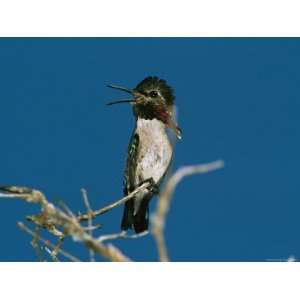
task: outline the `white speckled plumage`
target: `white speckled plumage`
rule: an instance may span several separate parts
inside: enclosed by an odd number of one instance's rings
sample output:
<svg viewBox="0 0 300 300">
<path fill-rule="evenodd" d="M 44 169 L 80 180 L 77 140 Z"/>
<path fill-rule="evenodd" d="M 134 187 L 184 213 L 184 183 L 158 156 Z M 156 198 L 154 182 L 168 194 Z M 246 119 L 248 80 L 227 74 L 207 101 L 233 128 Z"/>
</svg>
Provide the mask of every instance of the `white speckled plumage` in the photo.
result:
<svg viewBox="0 0 300 300">
<path fill-rule="evenodd" d="M 139 147 L 138 151 L 137 164 L 134 181 L 135 186 L 139 186 L 142 181 L 152 178 L 156 184 L 159 183 L 166 172 L 171 162 L 173 151 L 171 143 L 165 130 L 165 124 L 157 119 L 147 120 L 142 118 L 138 118 L 135 132 L 139 137 Z M 134 215 L 138 210 L 141 202 L 146 192 L 136 195 L 134 209 Z"/>
</svg>

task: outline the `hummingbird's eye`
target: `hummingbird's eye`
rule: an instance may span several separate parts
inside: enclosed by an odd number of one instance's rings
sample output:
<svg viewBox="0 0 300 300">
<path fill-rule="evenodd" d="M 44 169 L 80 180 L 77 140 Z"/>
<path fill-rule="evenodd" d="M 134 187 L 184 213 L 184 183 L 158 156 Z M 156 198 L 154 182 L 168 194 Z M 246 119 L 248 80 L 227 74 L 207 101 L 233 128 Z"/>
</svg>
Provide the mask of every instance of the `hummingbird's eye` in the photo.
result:
<svg viewBox="0 0 300 300">
<path fill-rule="evenodd" d="M 158 96 L 158 93 L 156 91 L 152 91 L 149 93 L 150 97 L 154 98 Z"/>
</svg>

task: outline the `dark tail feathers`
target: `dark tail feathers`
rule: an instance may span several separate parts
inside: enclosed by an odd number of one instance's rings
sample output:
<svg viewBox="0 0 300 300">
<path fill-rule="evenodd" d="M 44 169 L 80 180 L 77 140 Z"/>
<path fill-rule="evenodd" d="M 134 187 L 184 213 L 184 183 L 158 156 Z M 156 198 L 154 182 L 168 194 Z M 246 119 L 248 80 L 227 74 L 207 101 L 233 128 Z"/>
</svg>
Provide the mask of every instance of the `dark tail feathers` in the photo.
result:
<svg viewBox="0 0 300 300">
<path fill-rule="evenodd" d="M 125 205 L 121 227 L 122 230 L 134 229 L 136 233 L 140 233 L 144 231 L 148 230 L 149 222 L 149 210 L 148 206 L 149 204 L 149 200 L 147 199 L 142 202 L 136 215 L 134 215 L 134 199 L 132 199 L 125 203 Z"/>
</svg>

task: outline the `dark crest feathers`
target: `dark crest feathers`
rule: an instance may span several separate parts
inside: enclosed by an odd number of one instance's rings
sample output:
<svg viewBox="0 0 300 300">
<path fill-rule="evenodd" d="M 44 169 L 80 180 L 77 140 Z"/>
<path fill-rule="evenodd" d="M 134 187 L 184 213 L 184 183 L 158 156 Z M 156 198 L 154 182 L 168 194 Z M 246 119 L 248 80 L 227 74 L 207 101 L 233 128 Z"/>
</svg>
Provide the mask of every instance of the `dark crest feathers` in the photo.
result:
<svg viewBox="0 0 300 300">
<path fill-rule="evenodd" d="M 166 101 L 167 105 L 173 105 L 175 97 L 174 94 L 173 89 L 168 85 L 166 81 L 155 76 L 150 76 L 148 77 L 147 77 L 138 84 L 135 89 L 139 92 L 150 91 L 148 90 L 155 89 L 159 89 L 159 90 Z"/>
</svg>

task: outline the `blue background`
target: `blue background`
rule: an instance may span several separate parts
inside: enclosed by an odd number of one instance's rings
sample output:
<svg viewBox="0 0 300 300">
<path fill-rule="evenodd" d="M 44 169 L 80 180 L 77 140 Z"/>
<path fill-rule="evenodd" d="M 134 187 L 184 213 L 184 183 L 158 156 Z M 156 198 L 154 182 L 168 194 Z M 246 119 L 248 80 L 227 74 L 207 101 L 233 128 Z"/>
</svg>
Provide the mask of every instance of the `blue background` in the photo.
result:
<svg viewBox="0 0 300 300">
<path fill-rule="evenodd" d="M 22 39 L 1 39 L 0 44 L 1 164 L 0 184 L 23 185 L 40 189 L 52 200 L 63 199 L 75 211 L 84 210 L 79 188 L 86 187 L 93 208 L 98 208 L 122 197 L 122 179 L 128 141 L 135 123 L 130 107 L 126 105 L 107 107 L 103 103 L 124 97 L 123 93 L 105 87 L 109 83 L 133 87 L 147 75 L 156 75 L 167 80 L 175 89 L 179 116 L 178 121 L 183 131 L 183 140 L 177 143 L 173 170 L 184 165 L 203 163 L 221 158 L 225 160 L 226 168 L 217 172 L 187 178 L 178 186 L 167 221 L 166 236 L 171 258 L 176 261 L 264 261 L 270 259 L 284 259 L 290 256 L 300 257 L 300 192 L 299 188 L 300 118 L 300 39 L 293 39 L 167 38 L 132 38 Z M 0 199 L 0 228 L 1 238 L 0 261 L 21 261 L 36 260 L 30 244 L 30 237 L 17 228 L 16 222 L 39 210 L 19 200 Z M 150 261 L 158 259 L 151 235 L 137 240 L 120 240 L 113 242 L 135 261 Z M 118 231 L 123 208 L 120 207 L 97 219 L 105 226 L 99 233 L 107 234 Z M 67 242 L 65 248 L 83 259 L 89 258 L 82 245 Z M 157 201 L 152 200 L 152 211 Z"/>
</svg>

